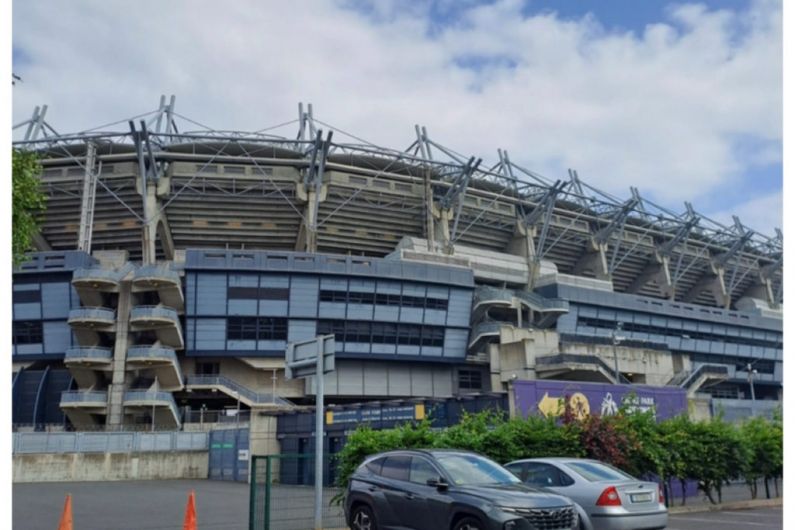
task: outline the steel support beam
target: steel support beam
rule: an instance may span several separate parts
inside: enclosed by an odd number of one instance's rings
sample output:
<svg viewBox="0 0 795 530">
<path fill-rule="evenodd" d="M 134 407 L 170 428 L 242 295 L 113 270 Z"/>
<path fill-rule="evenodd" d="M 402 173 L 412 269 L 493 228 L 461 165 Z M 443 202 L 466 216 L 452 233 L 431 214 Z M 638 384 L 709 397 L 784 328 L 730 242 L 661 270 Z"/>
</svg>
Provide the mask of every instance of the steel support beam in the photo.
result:
<svg viewBox="0 0 795 530">
<path fill-rule="evenodd" d="M 80 223 L 78 237 L 78 249 L 90 254 L 91 250 L 94 216 L 94 212 L 98 172 L 95 168 L 96 164 L 96 145 L 92 142 L 87 142 L 86 147 L 86 156 L 84 170 L 84 176 L 83 189 L 81 199 Z"/>
</svg>

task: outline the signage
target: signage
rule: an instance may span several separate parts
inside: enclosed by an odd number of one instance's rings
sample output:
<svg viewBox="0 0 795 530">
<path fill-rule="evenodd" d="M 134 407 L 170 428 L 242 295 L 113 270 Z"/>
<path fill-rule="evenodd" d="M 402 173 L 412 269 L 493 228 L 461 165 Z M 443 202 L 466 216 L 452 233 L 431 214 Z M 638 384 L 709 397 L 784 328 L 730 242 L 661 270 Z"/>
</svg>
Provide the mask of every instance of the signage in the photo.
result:
<svg viewBox="0 0 795 530">
<path fill-rule="evenodd" d="M 413 405 L 348 410 L 330 411 L 326 411 L 326 425 L 337 425 L 351 423 L 373 422 L 380 421 L 403 421 L 420 420 L 426 417 L 425 404 L 417 404 Z"/>
<path fill-rule="evenodd" d="M 556 417 L 563 414 L 567 399 L 576 417 L 582 419 L 591 414 L 597 414 L 605 416 L 616 414 L 622 406 L 631 411 L 653 411 L 657 419 L 666 419 L 687 411 L 686 390 L 678 388 L 654 387 L 642 385 L 619 385 L 576 382 L 535 380 L 537 381 L 517 381 L 512 384 L 516 406 L 521 415 L 539 414 L 549 417 Z"/>
</svg>

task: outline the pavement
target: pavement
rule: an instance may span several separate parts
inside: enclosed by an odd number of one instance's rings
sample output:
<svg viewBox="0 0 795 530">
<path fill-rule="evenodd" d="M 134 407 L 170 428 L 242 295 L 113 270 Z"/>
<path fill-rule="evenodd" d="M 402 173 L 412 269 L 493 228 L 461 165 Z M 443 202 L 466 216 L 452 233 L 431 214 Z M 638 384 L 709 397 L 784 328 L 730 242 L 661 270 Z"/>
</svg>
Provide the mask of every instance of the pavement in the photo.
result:
<svg viewBox="0 0 795 530">
<path fill-rule="evenodd" d="M 163 480 L 153 481 L 87 482 L 12 484 L 12 506 L 13 528 L 17 530 L 48 530 L 57 527 L 66 494 L 72 495 L 75 530 L 181 530 L 188 494 L 193 489 L 196 493 L 197 517 L 200 529 L 248 530 L 249 488 L 248 484 L 205 480 Z M 758 499 L 751 502 L 747 488 L 738 486 L 724 492 L 724 505 L 717 508 L 700 498 L 689 498 L 686 507 L 672 507 L 668 528 L 672 530 L 705 530 L 716 528 L 723 530 L 752 530 L 781 529 L 783 525 L 781 499 Z M 311 506 L 311 496 L 307 488 L 283 487 L 273 493 L 274 515 L 283 517 L 275 528 L 311 528 L 311 509 L 300 519 L 295 517 L 298 506 Z"/>
<path fill-rule="evenodd" d="M 781 505 L 777 506 L 744 510 L 726 510 L 706 512 L 695 512 L 675 514 L 670 515 L 667 530 L 703 530 L 716 528 L 722 530 L 781 530 L 783 526 L 783 515 Z"/>
</svg>

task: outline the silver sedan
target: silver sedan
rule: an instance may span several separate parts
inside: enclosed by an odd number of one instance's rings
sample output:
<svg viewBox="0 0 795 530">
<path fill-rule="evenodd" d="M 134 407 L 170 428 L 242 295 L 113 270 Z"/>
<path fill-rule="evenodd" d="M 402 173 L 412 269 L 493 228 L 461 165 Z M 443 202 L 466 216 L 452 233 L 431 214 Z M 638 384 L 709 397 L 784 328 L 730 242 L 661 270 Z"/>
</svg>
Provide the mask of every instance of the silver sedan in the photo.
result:
<svg viewBox="0 0 795 530">
<path fill-rule="evenodd" d="M 661 529 L 667 526 L 668 514 L 659 484 L 639 480 L 607 464 L 596 460 L 569 458 L 539 458 L 514 461 L 504 466 L 527 484 L 569 497 L 576 503 L 580 518 L 580 527 L 585 530 L 622 530 Z"/>
</svg>

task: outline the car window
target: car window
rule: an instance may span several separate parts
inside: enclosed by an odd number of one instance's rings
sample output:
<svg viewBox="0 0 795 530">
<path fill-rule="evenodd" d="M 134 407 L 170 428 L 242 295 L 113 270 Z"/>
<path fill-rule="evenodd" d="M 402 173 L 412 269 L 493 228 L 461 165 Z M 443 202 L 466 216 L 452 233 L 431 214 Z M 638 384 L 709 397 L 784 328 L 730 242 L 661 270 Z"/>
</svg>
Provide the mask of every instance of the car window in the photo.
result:
<svg viewBox="0 0 795 530">
<path fill-rule="evenodd" d="M 528 463 L 527 468 L 527 475 L 524 481 L 528 484 L 541 487 L 564 487 L 573 484 L 574 480 L 563 472 L 556 466 L 550 464 L 538 463 Z"/>
<path fill-rule="evenodd" d="M 390 456 L 385 458 L 381 470 L 381 477 L 404 481 L 408 481 L 409 474 L 410 460 L 410 456 Z"/>
<path fill-rule="evenodd" d="M 570 462 L 566 465 L 590 482 L 612 481 L 635 480 L 633 477 L 611 466 L 597 462 Z"/>
<path fill-rule="evenodd" d="M 513 484 L 522 482 L 507 470 L 489 459 L 473 454 L 453 454 L 438 455 L 437 461 L 450 476 L 456 485 L 499 484 Z"/>
<path fill-rule="evenodd" d="M 521 479 L 522 478 L 523 464 L 519 463 L 515 463 L 517 464 L 510 464 L 503 466 L 516 476 Z"/>
<path fill-rule="evenodd" d="M 383 462 L 386 459 L 382 458 L 376 458 L 365 464 L 365 467 L 371 472 L 377 475 L 380 475 Z"/>
<path fill-rule="evenodd" d="M 438 480 L 440 476 L 439 472 L 424 458 L 415 456 L 411 458 L 411 465 L 409 475 L 409 481 L 414 483 L 423 484 L 427 484 L 427 481 L 431 479 Z"/>
</svg>

